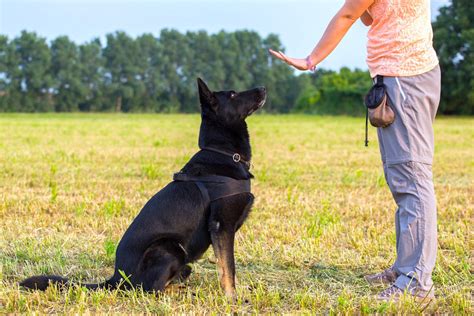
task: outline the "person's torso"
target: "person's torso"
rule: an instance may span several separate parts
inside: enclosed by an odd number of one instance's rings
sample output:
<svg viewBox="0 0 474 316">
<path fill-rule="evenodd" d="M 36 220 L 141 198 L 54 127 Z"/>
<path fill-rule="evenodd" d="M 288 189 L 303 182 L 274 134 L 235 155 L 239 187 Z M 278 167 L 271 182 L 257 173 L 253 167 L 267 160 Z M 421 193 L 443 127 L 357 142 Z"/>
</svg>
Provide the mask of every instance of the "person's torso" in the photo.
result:
<svg viewBox="0 0 474 316">
<path fill-rule="evenodd" d="M 373 20 L 373 22 L 368 33 L 367 54 L 367 63 L 372 76 L 378 75 L 393 76 L 411 76 L 420 74 L 428 71 L 435 67 L 438 63 L 438 59 L 432 45 L 432 39 L 433 35 L 432 31 L 430 15 L 430 0 L 375 0 L 368 10 Z"/>
</svg>

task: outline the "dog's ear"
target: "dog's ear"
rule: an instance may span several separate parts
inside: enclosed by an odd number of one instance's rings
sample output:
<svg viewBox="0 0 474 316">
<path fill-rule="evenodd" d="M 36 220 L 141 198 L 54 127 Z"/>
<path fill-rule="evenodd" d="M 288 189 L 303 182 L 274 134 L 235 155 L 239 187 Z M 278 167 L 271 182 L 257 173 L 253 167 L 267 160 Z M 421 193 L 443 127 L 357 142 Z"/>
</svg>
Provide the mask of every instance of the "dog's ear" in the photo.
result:
<svg viewBox="0 0 474 316">
<path fill-rule="evenodd" d="M 199 91 L 199 97 L 202 108 L 207 106 L 211 108 L 215 111 L 217 107 L 217 101 L 213 93 L 208 87 L 204 81 L 201 78 L 197 78 L 198 89 Z"/>
</svg>

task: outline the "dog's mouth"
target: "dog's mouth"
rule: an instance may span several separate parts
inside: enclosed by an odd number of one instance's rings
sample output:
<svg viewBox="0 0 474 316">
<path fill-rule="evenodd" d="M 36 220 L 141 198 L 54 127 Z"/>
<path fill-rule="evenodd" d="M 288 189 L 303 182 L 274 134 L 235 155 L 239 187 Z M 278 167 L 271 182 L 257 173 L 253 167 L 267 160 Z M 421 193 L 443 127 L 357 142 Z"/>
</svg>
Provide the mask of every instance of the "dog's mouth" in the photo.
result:
<svg viewBox="0 0 474 316">
<path fill-rule="evenodd" d="M 253 107 L 251 108 L 247 115 L 248 116 L 249 116 L 256 111 L 261 108 L 265 104 L 266 100 L 266 94 L 263 99 L 257 104 Z"/>
</svg>

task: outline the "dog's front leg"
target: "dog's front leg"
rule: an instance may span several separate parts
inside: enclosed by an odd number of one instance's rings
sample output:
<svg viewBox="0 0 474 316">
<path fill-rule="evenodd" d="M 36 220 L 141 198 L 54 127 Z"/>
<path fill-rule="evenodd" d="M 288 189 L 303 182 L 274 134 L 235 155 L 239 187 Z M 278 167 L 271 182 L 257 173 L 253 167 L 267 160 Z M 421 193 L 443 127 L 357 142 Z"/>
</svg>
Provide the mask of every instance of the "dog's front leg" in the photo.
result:
<svg viewBox="0 0 474 316">
<path fill-rule="evenodd" d="M 213 247 L 217 262 L 219 277 L 221 286 L 225 292 L 226 296 L 230 299 L 234 301 L 236 300 L 235 280 L 235 270 L 234 247 L 235 232 L 231 229 L 226 229 L 226 227 L 220 227 L 219 222 L 210 223 L 215 227 L 211 227 L 211 238 Z"/>
</svg>

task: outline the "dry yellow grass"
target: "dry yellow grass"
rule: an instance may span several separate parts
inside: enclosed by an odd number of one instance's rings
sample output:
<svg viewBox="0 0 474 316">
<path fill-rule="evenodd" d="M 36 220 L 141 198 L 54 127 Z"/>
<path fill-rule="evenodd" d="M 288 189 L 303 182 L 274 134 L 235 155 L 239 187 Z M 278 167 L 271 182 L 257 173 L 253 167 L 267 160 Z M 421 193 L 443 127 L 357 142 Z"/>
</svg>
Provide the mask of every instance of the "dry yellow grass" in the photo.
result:
<svg viewBox="0 0 474 316">
<path fill-rule="evenodd" d="M 0 115 L 0 214 L 1 218 L 0 271 L 0 312 L 84 313 L 89 312 L 158 313 L 364 313 L 421 313 L 419 306 L 408 299 L 399 304 L 382 304 L 374 301 L 374 295 L 383 288 L 371 288 L 362 280 L 362 275 L 388 267 L 394 259 L 395 236 L 393 222 L 395 207 L 383 177 L 375 133 L 371 129 L 369 149 L 363 146 L 364 122 L 362 118 L 290 116 L 258 116 L 248 119 L 254 152 L 253 185 L 256 201 L 251 216 L 237 235 L 236 246 L 239 302 L 234 305 L 228 303 L 219 288 L 215 266 L 210 261 L 212 250 L 193 266 L 194 271 L 185 287 L 174 285 L 163 294 L 153 295 L 135 291 L 87 291 L 78 287 L 62 292 L 53 287 L 44 293 L 24 291 L 18 287 L 18 281 L 33 274 L 53 273 L 84 281 L 103 280 L 112 274 L 115 247 L 123 232 L 148 198 L 171 180 L 172 173 L 178 170 L 196 150 L 199 121 L 198 115 L 160 115 L 65 114 L 61 115 Z M 425 311 L 433 313 L 472 314 L 472 271 L 474 188 L 474 118 L 440 118 L 435 125 L 437 143 L 434 170 L 439 210 L 439 254 L 434 276 L 439 300 Z"/>
</svg>

